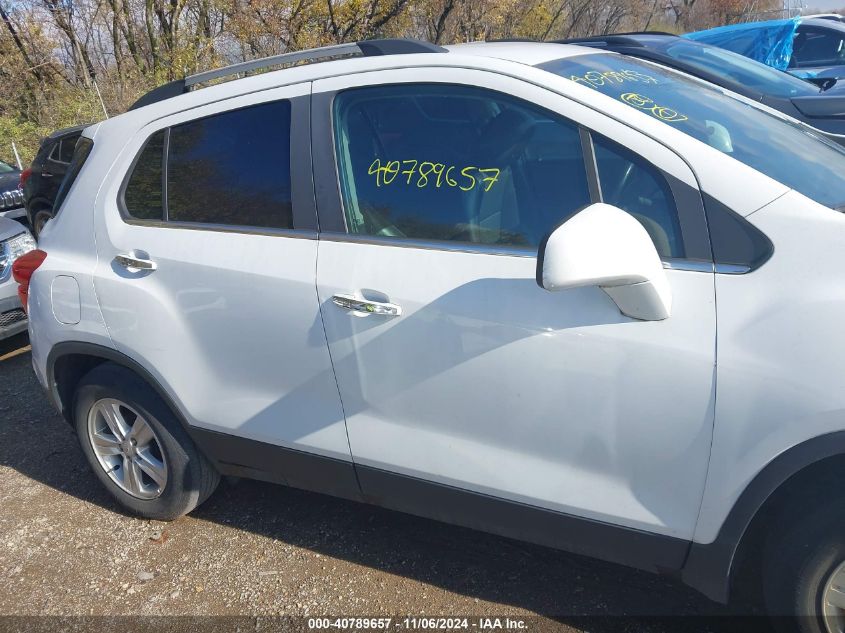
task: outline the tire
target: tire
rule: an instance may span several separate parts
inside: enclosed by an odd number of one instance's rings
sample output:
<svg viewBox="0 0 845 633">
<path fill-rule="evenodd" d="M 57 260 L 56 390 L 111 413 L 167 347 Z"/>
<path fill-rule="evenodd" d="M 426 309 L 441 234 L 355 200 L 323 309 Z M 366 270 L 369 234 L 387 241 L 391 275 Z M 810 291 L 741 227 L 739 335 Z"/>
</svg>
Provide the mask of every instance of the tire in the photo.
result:
<svg viewBox="0 0 845 633">
<path fill-rule="evenodd" d="M 220 477 L 214 467 L 198 450 L 173 413 L 148 383 L 132 371 L 119 365 L 108 362 L 97 366 L 82 378 L 75 395 L 74 406 L 74 423 L 83 453 L 97 477 L 117 501 L 131 513 L 144 518 L 168 521 L 189 513 L 208 498 L 217 487 Z M 124 422 L 116 421 L 112 416 L 116 413 Z M 113 432 L 115 425 L 122 431 Z"/>
<path fill-rule="evenodd" d="M 34 214 L 31 228 L 34 236 L 37 238 L 43 229 L 44 225 L 53 217 L 51 209 L 39 209 Z"/>
<path fill-rule="evenodd" d="M 822 508 L 787 522 L 788 526 L 770 535 L 764 550 L 763 569 L 763 589 L 767 611 L 771 615 L 778 630 L 791 633 L 841 633 L 845 628 L 845 602 L 842 609 L 828 609 L 826 618 L 824 605 L 828 584 L 834 575 L 838 578 L 836 584 L 845 591 L 845 505 L 841 504 Z"/>
</svg>

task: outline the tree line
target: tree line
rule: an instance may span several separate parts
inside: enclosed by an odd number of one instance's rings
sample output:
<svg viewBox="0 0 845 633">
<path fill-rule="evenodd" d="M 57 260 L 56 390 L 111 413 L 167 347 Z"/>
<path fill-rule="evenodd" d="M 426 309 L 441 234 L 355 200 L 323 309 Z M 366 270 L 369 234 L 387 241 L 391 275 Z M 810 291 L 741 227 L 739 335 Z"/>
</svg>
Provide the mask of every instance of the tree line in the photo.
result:
<svg viewBox="0 0 845 633">
<path fill-rule="evenodd" d="M 680 32 L 745 20 L 779 17 L 775 0 L 0 0 L 0 159 L 11 162 L 13 141 L 25 163 L 32 159 L 44 134 L 65 126 L 96 121 L 123 112 L 139 95 L 166 81 L 229 63 L 322 45 L 382 37 L 414 37 L 441 44 L 481 40 L 517 38 L 548 40 L 635 30 L 664 30 Z"/>
</svg>

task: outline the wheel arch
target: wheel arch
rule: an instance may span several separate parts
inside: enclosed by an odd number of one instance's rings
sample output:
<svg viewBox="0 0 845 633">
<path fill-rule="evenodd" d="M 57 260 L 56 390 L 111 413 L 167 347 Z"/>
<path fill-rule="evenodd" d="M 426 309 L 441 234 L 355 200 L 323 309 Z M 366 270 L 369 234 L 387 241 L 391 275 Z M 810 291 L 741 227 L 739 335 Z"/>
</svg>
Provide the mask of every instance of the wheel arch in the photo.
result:
<svg viewBox="0 0 845 633">
<path fill-rule="evenodd" d="M 49 396 L 56 408 L 67 422 L 73 425 L 73 401 L 77 386 L 82 378 L 95 367 L 106 362 L 111 362 L 131 370 L 149 385 L 172 411 L 185 431 L 192 436 L 191 428 L 182 412 L 168 392 L 153 375 L 141 364 L 127 355 L 114 349 L 93 343 L 81 342 L 61 342 L 53 346 L 48 355 L 46 366 L 46 371 Z"/>
<path fill-rule="evenodd" d="M 768 463 L 746 487 L 733 506 L 714 541 L 708 544 L 692 543 L 681 574 L 684 583 L 700 591 L 710 598 L 720 602 L 728 602 L 734 588 L 732 584 L 743 562 L 739 555 L 750 546 L 758 535 L 756 522 L 763 519 L 772 512 L 812 491 L 821 478 L 833 472 L 845 474 L 845 431 L 839 431 L 812 438 L 785 451 Z"/>
</svg>

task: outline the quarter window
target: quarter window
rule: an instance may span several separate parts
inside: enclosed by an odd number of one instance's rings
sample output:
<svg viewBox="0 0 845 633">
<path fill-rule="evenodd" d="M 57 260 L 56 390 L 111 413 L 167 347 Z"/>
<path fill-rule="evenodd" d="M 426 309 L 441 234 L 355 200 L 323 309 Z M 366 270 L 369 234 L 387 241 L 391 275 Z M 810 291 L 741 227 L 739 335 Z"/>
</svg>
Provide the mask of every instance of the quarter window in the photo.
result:
<svg viewBox="0 0 845 633">
<path fill-rule="evenodd" d="M 126 210 L 133 218 L 147 220 L 163 220 L 162 166 L 163 160 L 165 131 L 160 131 L 149 139 L 136 162 L 134 170 L 124 192 L 124 202 Z"/>
<path fill-rule="evenodd" d="M 503 94 L 478 88 L 446 85 L 403 85 L 355 89 L 340 93 L 334 101 L 335 140 L 346 223 L 349 233 L 388 237 L 535 248 L 554 226 L 591 201 L 578 128 L 559 116 Z"/>
</svg>

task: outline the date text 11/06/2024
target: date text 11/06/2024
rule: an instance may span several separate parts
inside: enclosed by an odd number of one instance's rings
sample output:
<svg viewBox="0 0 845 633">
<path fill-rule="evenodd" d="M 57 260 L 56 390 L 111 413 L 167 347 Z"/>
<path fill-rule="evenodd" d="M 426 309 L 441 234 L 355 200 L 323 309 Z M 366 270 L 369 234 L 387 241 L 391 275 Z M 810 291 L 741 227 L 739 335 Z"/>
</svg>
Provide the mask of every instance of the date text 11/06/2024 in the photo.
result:
<svg viewBox="0 0 845 633">
<path fill-rule="evenodd" d="M 384 630 L 397 629 L 442 631 L 453 630 L 493 631 L 504 630 L 524 631 L 528 629 L 526 621 L 520 618 L 500 617 L 409 617 L 400 618 L 378 617 L 371 618 L 361 617 L 339 617 L 335 618 L 327 617 L 309 618 L 307 624 L 309 630 Z"/>
</svg>

